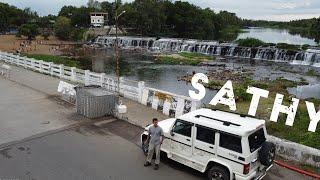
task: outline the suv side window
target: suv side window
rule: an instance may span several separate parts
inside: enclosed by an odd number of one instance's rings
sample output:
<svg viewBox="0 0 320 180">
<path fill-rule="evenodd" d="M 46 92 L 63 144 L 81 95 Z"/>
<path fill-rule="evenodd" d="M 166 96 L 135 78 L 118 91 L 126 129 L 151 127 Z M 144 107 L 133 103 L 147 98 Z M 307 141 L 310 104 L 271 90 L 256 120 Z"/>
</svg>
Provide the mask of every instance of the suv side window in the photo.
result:
<svg viewBox="0 0 320 180">
<path fill-rule="evenodd" d="M 241 138 L 242 137 L 236 137 L 238 136 L 222 133 L 220 133 L 220 147 L 221 147 L 240 153 L 242 153 Z"/>
<path fill-rule="evenodd" d="M 173 132 L 184 136 L 191 137 L 191 131 L 193 124 L 185 121 L 179 120 L 177 120 L 174 126 L 173 131 Z"/>
<path fill-rule="evenodd" d="M 197 130 L 197 132 L 196 139 L 203 142 L 214 145 L 215 139 L 215 132 L 214 130 L 203 126 L 197 125 L 196 124 Z"/>
</svg>

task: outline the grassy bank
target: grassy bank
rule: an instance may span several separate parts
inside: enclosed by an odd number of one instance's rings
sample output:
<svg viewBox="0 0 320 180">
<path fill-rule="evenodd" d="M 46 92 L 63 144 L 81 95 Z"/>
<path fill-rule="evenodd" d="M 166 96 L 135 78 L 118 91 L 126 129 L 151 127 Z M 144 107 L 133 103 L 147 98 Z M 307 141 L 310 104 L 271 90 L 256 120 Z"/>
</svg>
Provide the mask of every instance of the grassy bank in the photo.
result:
<svg viewBox="0 0 320 180">
<path fill-rule="evenodd" d="M 292 96 L 289 95 L 286 89 L 289 87 L 294 87 L 303 84 L 307 83 L 303 81 L 298 82 L 281 79 L 280 78 L 269 82 L 261 82 L 249 81 L 241 84 L 234 83 L 234 92 L 236 97 L 237 112 L 244 114 L 247 114 L 250 106 L 252 95 L 246 93 L 247 86 L 252 86 L 262 88 L 270 91 L 269 98 L 260 98 L 260 100 L 256 117 L 267 120 L 267 125 L 268 133 L 272 135 L 314 148 L 320 149 L 320 127 L 317 128 L 316 132 L 309 132 L 308 128 L 310 121 L 306 105 L 304 100 L 300 100 L 293 127 L 285 125 L 286 115 L 282 113 L 279 114 L 278 122 L 273 122 L 269 121 L 269 120 L 273 106 L 276 93 L 280 93 L 284 95 L 283 105 L 289 105 Z M 309 99 L 309 101 L 315 103 L 315 107 L 319 107 L 320 103 L 320 100 L 313 99 Z M 219 105 L 214 108 L 219 108 L 225 110 L 229 109 L 225 106 Z M 216 85 L 220 83 L 218 83 L 211 83 Z"/>
<path fill-rule="evenodd" d="M 181 53 L 168 55 L 161 55 L 156 58 L 156 63 L 161 64 L 180 65 L 190 65 L 195 66 L 199 64 L 199 63 L 203 61 L 208 61 L 216 59 L 212 56 L 202 54 L 198 53 L 194 53 L 182 52 Z"/>
<path fill-rule="evenodd" d="M 53 55 L 32 54 L 24 54 L 24 56 L 31 58 L 37 59 L 38 60 L 42 60 L 46 62 L 51 62 L 55 64 L 62 64 L 66 66 L 72 67 L 76 67 L 82 69 L 91 69 L 91 61 L 86 57 L 75 58 L 71 58 L 63 56 Z"/>
</svg>

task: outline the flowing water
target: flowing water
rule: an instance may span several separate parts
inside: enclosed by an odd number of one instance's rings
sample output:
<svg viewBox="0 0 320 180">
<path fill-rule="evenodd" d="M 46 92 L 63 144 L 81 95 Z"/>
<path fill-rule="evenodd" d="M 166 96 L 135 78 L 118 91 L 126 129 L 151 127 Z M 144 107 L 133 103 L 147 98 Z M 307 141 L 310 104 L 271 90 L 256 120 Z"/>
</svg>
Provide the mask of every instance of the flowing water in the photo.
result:
<svg viewBox="0 0 320 180">
<path fill-rule="evenodd" d="M 142 49 L 147 51 L 150 53 L 165 53 L 188 52 L 193 52 L 205 54 L 215 56 L 213 55 L 232 57 L 251 59 L 255 59 L 265 61 L 285 62 L 293 64 L 305 65 L 317 67 L 320 67 L 320 49 L 317 47 L 310 47 L 306 51 L 298 48 L 294 50 L 279 49 L 274 46 L 262 47 L 241 47 L 234 43 L 220 43 L 216 41 L 209 41 L 189 39 L 163 38 L 158 39 L 150 37 L 133 37 L 123 36 L 118 38 L 118 44 L 121 49 L 138 50 Z M 100 36 L 96 38 L 94 45 L 103 47 L 107 48 L 111 48 L 115 43 L 115 37 L 109 36 Z"/>
</svg>

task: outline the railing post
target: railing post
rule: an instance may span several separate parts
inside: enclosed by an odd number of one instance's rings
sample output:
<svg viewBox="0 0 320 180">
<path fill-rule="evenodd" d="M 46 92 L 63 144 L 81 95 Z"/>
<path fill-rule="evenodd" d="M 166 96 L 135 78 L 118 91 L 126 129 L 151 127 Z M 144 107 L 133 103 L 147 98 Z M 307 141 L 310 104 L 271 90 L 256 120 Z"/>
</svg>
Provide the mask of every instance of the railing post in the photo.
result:
<svg viewBox="0 0 320 180">
<path fill-rule="evenodd" d="M 48 71 L 51 76 L 53 76 L 53 71 L 52 67 L 53 63 L 51 62 L 49 62 L 49 64 Z"/>
<path fill-rule="evenodd" d="M 31 69 L 35 70 L 33 69 L 35 69 L 34 66 L 34 60 L 32 59 L 30 59 Z"/>
<path fill-rule="evenodd" d="M 59 65 L 60 69 L 60 78 L 63 78 L 64 76 L 64 65 L 62 64 Z"/>
<path fill-rule="evenodd" d="M 100 86 L 103 87 L 104 87 L 105 78 L 106 74 L 105 73 L 101 73 L 100 76 Z"/>
<path fill-rule="evenodd" d="M 39 72 L 41 72 L 42 74 L 43 70 L 43 61 L 41 60 L 37 61 L 39 62 Z"/>
<path fill-rule="evenodd" d="M 143 91 L 145 87 L 145 82 L 143 81 L 139 81 L 138 84 L 138 99 L 139 103 L 143 103 L 142 102 Z"/>
<path fill-rule="evenodd" d="M 124 82 L 124 78 L 122 77 L 119 78 L 119 84 L 118 82 L 119 86 L 120 87 L 117 86 L 118 89 L 119 87 L 118 91 L 120 95 L 121 93 L 121 86 L 122 88 L 124 83 L 122 82 Z M 125 92 L 123 88 L 122 94 L 123 92 L 123 96 L 125 96 Z"/>
<path fill-rule="evenodd" d="M 88 70 L 83 71 L 85 72 L 85 77 L 84 78 L 85 82 L 85 86 L 91 85 L 90 84 L 90 71 Z"/>
<path fill-rule="evenodd" d="M 71 67 L 71 80 L 75 82 L 76 82 L 76 68 L 75 67 Z"/>
<path fill-rule="evenodd" d="M 26 57 L 22 57 L 24 64 L 24 68 L 27 68 L 27 62 Z"/>
</svg>

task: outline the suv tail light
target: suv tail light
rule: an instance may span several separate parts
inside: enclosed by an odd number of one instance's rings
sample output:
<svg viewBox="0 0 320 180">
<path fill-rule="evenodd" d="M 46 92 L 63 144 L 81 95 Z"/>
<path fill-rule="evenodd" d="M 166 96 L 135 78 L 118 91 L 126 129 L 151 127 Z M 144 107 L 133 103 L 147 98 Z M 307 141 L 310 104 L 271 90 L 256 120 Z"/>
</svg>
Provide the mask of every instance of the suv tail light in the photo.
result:
<svg viewBox="0 0 320 180">
<path fill-rule="evenodd" d="M 248 164 L 244 164 L 243 167 L 243 174 L 245 174 L 245 175 L 249 173 L 250 169 L 250 163 Z"/>
</svg>

